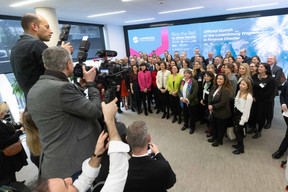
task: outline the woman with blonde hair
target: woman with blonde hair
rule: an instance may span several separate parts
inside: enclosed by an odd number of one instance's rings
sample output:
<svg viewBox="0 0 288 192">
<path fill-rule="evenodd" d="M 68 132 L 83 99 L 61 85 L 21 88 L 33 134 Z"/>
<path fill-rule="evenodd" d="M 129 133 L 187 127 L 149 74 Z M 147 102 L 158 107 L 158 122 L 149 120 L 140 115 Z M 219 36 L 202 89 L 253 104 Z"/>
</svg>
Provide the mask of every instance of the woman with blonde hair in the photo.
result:
<svg viewBox="0 0 288 192">
<path fill-rule="evenodd" d="M 234 132 L 237 140 L 237 144 L 236 145 L 232 145 L 232 147 L 237 149 L 233 152 L 233 154 L 237 154 L 244 153 L 244 150 L 243 139 L 246 134 L 246 126 L 245 126 L 249 119 L 251 108 L 253 102 L 252 89 L 252 85 L 251 81 L 246 78 L 245 78 L 240 81 L 240 88 L 235 98 L 234 113 Z"/>
<path fill-rule="evenodd" d="M 26 132 L 26 143 L 30 151 L 30 158 L 33 163 L 39 168 L 39 159 L 41 151 L 41 146 L 39 136 L 39 132 L 37 127 L 32 119 L 30 114 L 28 112 L 26 107 L 22 115 L 23 122 L 23 126 Z"/>
<path fill-rule="evenodd" d="M 242 63 L 241 65 L 240 63 L 239 70 L 239 78 L 237 82 L 236 94 L 239 90 L 240 82 L 244 79 L 248 79 L 251 83 L 253 82 L 251 76 L 250 72 L 250 68 L 248 64 L 246 63 Z"/>
</svg>

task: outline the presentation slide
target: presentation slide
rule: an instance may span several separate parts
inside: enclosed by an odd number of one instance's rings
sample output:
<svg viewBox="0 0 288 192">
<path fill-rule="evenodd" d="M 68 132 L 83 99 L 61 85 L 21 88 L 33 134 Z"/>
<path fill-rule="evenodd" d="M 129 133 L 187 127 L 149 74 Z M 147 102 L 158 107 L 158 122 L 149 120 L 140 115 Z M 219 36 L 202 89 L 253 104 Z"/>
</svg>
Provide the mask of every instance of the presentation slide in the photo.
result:
<svg viewBox="0 0 288 192">
<path fill-rule="evenodd" d="M 202 23 L 171 26 L 165 27 L 147 28 L 131 30 L 128 30 L 128 37 L 129 41 L 130 55 L 138 55 L 139 51 L 145 52 L 149 55 L 152 55 L 153 50 L 162 57 L 164 57 L 164 51 L 168 50 L 173 57 L 175 51 L 179 51 L 180 55 L 182 51 L 186 51 L 189 59 L 194 55 L 194 48 L 200 48 L 200 54 L 207 58 L 208 52 L 211 51 L 216 55 L 221 55 L 224 57 L 227 51 L 231 51 L 234 57 L 238 55 L 241 49 L 245 48 L 249 57 L 256 55 L 260 56 L 261 62 L 266 62 L 269 55 L 276 55 L 278 64 L 283 68 L 284 72 L 288 72 L 288 57 L 288 15 L 280 15 L 278 16 L 272 16 L 252 18 L 222 21 Z"/>
</svg>

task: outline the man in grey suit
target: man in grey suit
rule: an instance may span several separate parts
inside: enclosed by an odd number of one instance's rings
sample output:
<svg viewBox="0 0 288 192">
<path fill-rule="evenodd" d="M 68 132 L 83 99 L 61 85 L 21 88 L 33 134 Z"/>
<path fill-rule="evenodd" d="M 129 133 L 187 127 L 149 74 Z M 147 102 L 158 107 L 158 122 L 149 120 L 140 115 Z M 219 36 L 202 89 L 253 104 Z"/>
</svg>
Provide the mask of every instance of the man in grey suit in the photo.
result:
<svg viewBox="0 0 288 192">
<path fill-rule="evenodd" d="M 272 101 L 267 104 L 268 106 L 267 116 L 266 119 L 267 121 L 265 125 L 264 126 L 265 129 L 269 129 L 271 126 L 272 121 L 274 114 L 274 99 L 277 94 L 278 96 L 278 86 L 280 86 L 281 82 L 281 78 L 283 71 L 281 67 L 277 66 L 277 62 L 276 57 L 275 55 L 269 55 L 267 59 L 267 63 L 270 65 L 272 76 L 275 80 L 276 84 L 275 94 Z"/>
<path fill-rule="evenodd" d="M 59 47 L 52 47 L 47 49 L 43 52 L 42 57 L 46 71 L 29 91 L 28 95 L 27 104 L 28 110 L 32 117 L 39 131 L 39 137 L 42 148 L 40 158 L 40 165 L 39 174 L 45 178 L 63 178 L 71 176 L 81 171 L 82 162 L 89 157 L 90 157 L 96 143 L 101 128 L 97 120 L 102 116 L 99 92 L 95 85 L 94 80 L 96 74 L 95 67 L 87 71 L 83 68 L 83 74 L 86 88 L 88 88 L 88 93 L 89 99 L 87 99 L 77 86 L 69 82 L 68 78 L 73 74 L 73 63 L 72 58 L 66 49 Z"/>
</svg>

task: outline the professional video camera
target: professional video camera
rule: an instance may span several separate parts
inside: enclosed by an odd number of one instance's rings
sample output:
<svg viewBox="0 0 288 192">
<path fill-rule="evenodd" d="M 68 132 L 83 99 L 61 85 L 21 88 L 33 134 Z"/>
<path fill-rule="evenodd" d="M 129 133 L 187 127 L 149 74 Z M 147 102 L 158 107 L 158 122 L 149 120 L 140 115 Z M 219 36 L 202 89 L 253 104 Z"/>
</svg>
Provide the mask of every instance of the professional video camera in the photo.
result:
<svg viewBox="0 0 288 192">
<path fill-rule="evenodd" d="M 68 39 L 69 34 L 71 26 L 70 24 L 63 24 L 62 27 L 61 32 L 59 36 L 59 40 L 57 44 L 57 46 L 61 46 L 61 45 L 63 41 L 67 41 Z"/>
<path fill-rule="evenodd" d="M 126 68 L 122 68 L 121 64 L 118 64 L 114 62 L 109 62 L 107 58 L 109 57 L 113 57 L 117 56 L 117 52 L 116 51 L 106 50 L 99 50 L 96 54 L 98 55 L 97 56 L 105 60 L 102 62 L 100 67 L 99 68 L 99 72 L 97 73 L 96 82 L 101 83 L 104 87 L 105 88 L 104 99 L 105 103 L 108 103 L 113 100 L 116 96 L 116 91 L 117 85 L 121 84 L 121 81 L 125 79 L 128 69 Z"/>
<path fill-rule="evenodd" d="M 88 53 L 90 46 L 90 42 L 88 40 L 88 36 L 84 36 L 81 42 L 79 47 L 79 51 L 77 55 L 77 60 L 78 58 L 79 63 L 76 64 L 74 68 L 74 78 L 78 78 L 79 77 L 83 78 L 83 73 L 82 66 L 84 65 L 87 71 L 91 69 L 91 67 L 85 65 L 87 64 L 83 63 L 87 60 Z"/>
</svg>

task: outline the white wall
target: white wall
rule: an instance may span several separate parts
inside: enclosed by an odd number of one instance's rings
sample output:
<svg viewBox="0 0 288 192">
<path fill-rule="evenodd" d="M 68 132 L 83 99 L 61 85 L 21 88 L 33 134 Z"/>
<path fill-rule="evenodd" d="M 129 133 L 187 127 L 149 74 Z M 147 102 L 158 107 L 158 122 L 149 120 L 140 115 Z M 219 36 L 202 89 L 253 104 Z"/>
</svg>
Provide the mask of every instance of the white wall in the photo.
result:
<svg viewBox="0 0 288 192">
<path fill-rule="evenodd" d="M 113 25 L 105 25 L 104 28 L 104 34 L 106 49 L 109 50 L 113 50 L 117 52 L 118 54 L 116 58 L 121 59 L 122 59 L 127 56 L 126 55 L 125 43 L 124 36 L 123 26 Z M 115 58 L 112 59 L 115 60 Z"/>
</svg>

